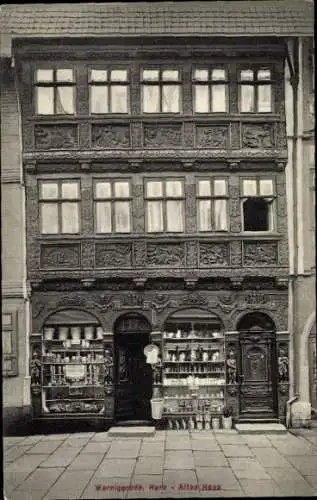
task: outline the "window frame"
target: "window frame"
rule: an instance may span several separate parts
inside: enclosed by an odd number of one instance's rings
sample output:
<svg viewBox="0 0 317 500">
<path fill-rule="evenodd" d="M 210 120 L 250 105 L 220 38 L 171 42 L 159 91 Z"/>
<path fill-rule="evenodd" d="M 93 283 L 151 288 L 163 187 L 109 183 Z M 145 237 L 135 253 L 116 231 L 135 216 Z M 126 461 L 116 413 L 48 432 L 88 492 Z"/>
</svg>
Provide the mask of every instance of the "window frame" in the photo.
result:
<svg viewBox="0 0 317 500">
<path fill-rule="evenodd" d="M 11 340 L 12 354 L 6 354 L 2 351 L 2 376 L 7 378 L 11 377 L 15 377 L 19 375 L 18 364 L 18 357 L 19 353 L 18 348 L 18 311 L 5 308 L 2 311 L 2 320 L 4 315 L 11 315 L 11 324 L 5 326 L 2 321 L 2 342 L 3 342 L 3 336 L 5 331 L 11 333 Z M 3 361 L 8 361 L 10 360 L 12 364 L 11 370 L 5 370 Z"/>
<path fill-rule="evenodd" d="M 132 193 L 133 188 L 132 179 L 127 177 L 119 178 L 103 178 L 97 177 L 93 179 L 93 200 L 94 232 L 97 235 L 128 235 L 133 233 L 133 219 L 132 215 L 133 191 Z M 115 206 L 116 202 L 123 202 L 122 201 L 129 202 L 129 231 L 121 232 L 114 230 L 115 226 Z M 97 230 L 97 203 L 103 203 L 105 202 L 109 202 L 111 206 L 111 232 L 103 232 Z M 116 182 L 127 182 L 129 185 L 129 197 L 114 197 L 114 186 Z M 111 195 L 109 198 L 102 197 L 98 198 L 96 196 L 96 185 L 99 183 L 110 183 Z"/>
<path fill-rule="evenodd" d="M 256 235 L 261 234 L 274 233 L 276 230 L 277 219 L 276 214 L 276 201 L 277 197 L 276 188 L 276 180 L 274 176 L 266 176 L 259 175 L 255 176 L 246 176 L 240 178 L 240 200 L 241 222 L 242 232 Z M 266 201 L 269 207 L 269 222 L 271 217 L 272 227 L 266 230 L 258 230 L 249 231 L 244 228 L 245 223 L 244 218 L 244 202 L 249 199 L 261 199 Z M 260 190 L 260 181 L 264 180 L 271 180 L 273 188 L 273 195 L 263 195 L 259 194 Z M 256 195 L 244 195 L 243 188 L 243 181 L 248 180 L 256 181 Z"/>
<path fill-rule="evenodd" d="M 185 214 L 186 206 L 185 179 L 186 178 L 174 176 L 172 177 L 164 178 L 164 179 L 157 177 L 148 177 L 144 178 L 144 202 L 145 224 L 145 232 L 148 234 L 162 234 L 166 233 L 171 234 L 184 234 L 186 231 L 186 212 Z M 167 201 L 176 201 L 182 201 L 182 231 L 167 231 Z M 148 205 L 148 201 L 160 201 L 162 204 L 162 212 L 163 216 L 162 220 L 163 224 L 163 228 L 162 231 L 149 231 Z M 172 197 L 166 195 L 166 183 L 170 181 L 180 181 L 182 184 L 182 196 Z M 162 197 L 147 197 L 147 182 L 158 182 L 162 183 Z"/>
<path fill-rule="evenodd" d="M 215 64 L 211 65 L 206 65 L 196 66 L 192 67 L 191 75 L 192 97 L 192 104 L 193 114 L 199 116 L 204 116 L 208 114 L 217 115 L 226 115 L 230 114 L 230 74 L 228 65 L 220 64 L 218 65 Z M 225 111 L 213 111 L 212 106 L 213 86 L 221 85 L 225 86 Z M 195 86 L 197 85 L 203 87 L 207 87 L 209 92 L 208 105 L 208 111 L 195 111 L 196 97 L 196 91 Z M 208 71 L 208 80 L 195 80 L 194 75 L 196 70 L 202 70 Z M 218 80 L 212 79 L 212 70 L 224 70 L 226 76 L 224 80 Z"/>
<path fill-rule="evenodd" d="M 73 117 L 77 115 L 77 75 L 76 68 L 72 65 L 66 63 L 63 67 L 51 66 L 38 66 L 33 69 L 33 79 L 32 83 L 33 93 L 33 108 L 34 116 L 41 117 L 56 117 L 60 118 L 65 117 Z M 56 113 L 56 99 L 57 91 L 58 87 L 69 87 L 73 89 L 72 101 L 73 103 L 73 113 Z M 53 88 L 53 107 L 54 105 L 53 113 L 38 113 L 38 96 L 37 89 L 39 88 Z M 53 71 L 53 81 L 49 82 L 37 82 L 37 70 L 49 70 Z M 73 75 L 73 82 L 59 82 L 56 77 L 56 73 L 60 70 L 71 70 Z"/>
<path fill-rule="evenodd" d="M 256 114 L 262 114 L 267 115 L 275 113 L 275 88 L 276 80 L 273 65 L 255 64 L 248 64 L 244 65 L 240 64 L 237 69 L 238 98 L 238 107 L 239 113 L 244 115 L 249 114 L 253 115 Z M 271 103 L 271 107 L 270 111 L 259 111 L 258 108 L 259 103 L 258 98 L 258 88 L 262 85 L 270 87 Z M 252 86 L 254 90 L 253 97 L 253 111 L 242 111 L 242 86 Z M 251 80 L 245 80 L 241 79 L 241 71 L 253 71 L 254 78 Z M 270 71 L 270 79 L 258 79 L 258 72 L 262 70 L 266 70 Z"/>
<path fill-rule="evenodd" d="M 86 78 L 88 89 L 88 104 L 89 116 L 96 117 L 104 116 L 117 115 L 121 117 L 125 117 L 131 115 L 131 68 L 126 66 L 120 65 L 111 65 L 106 67 L 101 65 L 95 64 L 97 65 L 90 65 L 87 70 Z M 109 111 L 100 113 L 92 112 L 91 107 L 91 88 L 94 86 L 103 86 L 107 88 L 107 92 L 108 106 Z M 127 111 L 122 113 L 110 111 L 111 105 L 111 87 L 115 85 L 118 86 L 125 86 L 127 89 Z M 112 81 L 108 79 L 105 81 L 96 82 L 92 82 L 90 78 L 90 72 L 94 70 L 99 71 L 107 71 L 111 76 L 111 71 L 121 70 L 127 72 L 127 80 L 123 82 L 124 81 Z"/>
<path fill-rule="evenodd" d="M 203 175 L 201 176 L 197 176 L 195 180 L 196 198 L 196 217 L 197 231 L 202 234 L 211 233 L 228 233 L 230 228 L 229 213 L 229 191 L 228 193 L 229 185 L 229 181 L 228 177 L 224 176 L 209 176 Z M 226 223 L 227 229 L 214 229 L 215 223 L 215 215 L 214 200 L 226 200 Z M 211 228 L 207 230 L 200 229 L 200 212 L 199 205 L 200 200 L 211 200 L 211 219 L 210 224 Z M 214 194 L 214 180 L 220 180 L 225 181 L 226 185 L 226 195 L 218 195 Z M 208 181 L 210 185 L 210 195 L 199 195 L 199 181 L 203 181 Z"/>
<path fill-rule="evenodd" d="M 183 101 L 183 87 L 184 83 L 183 76 L 183 71 L 181 67 L 177 66 L 171 67 L 171 65 L 151 65 L 145 64 L 140 67 L 139 72 L 140 96 L 140 108 L 141 114 L 146 116 L 153 115 L 161 115 L 165 116 L 168 115 L 177 116 L 182 114 L 184 106 Z M 162 97 L 163 93 L 162 90 L 164 85 L 177 85 L 179 90 L 178 103 L 179 107 L 179 111 L 163 111 L 162 101 L 163 101 Z M 143 102 L 144 104 L 144 85 L 155 86 L 159 86 L 159 111 L 149 111 L 151 112 L 144 111 Z M 144 80 L 143 76 L 143 72 L 148 70 L 153 71 L 157 70 L 159 73 L 158 80 Z M 177 71 L 179 76 L 178 80 L 163 80 L 162 75 L 163 71 Z"/>
<path fill-rule="evenodd" d="M 38 179 L 38 193 L 39 215 L 39 231 L 42 236 L 56 236 L 79 235 L 81 231 L 81 203 L 82 199 L 81 192 L 81 180 L 78 178 L 70 179 L 72 178 L 67 179 L 63 178 L 64 179 Z M 62 208 L 62 203 L 72 203 L 77 204 L 78 216 L 78 231 L 70 232 L 62 232 L 63 223 Z M 44 204 L 53 204 L 57 205 L 57 221 L 58 231 L 55 233 L 50 233 L 42 232 L 42 213 L 41 206 Z M 62 198 L 62 187 L 63 183 L 77 183 L 78 187 L 78 198 Z M 58 194 L 57 198 L 46 199 L 41 197 L 41 186 L 44 184 L 57 184 Z"/>
</svg>

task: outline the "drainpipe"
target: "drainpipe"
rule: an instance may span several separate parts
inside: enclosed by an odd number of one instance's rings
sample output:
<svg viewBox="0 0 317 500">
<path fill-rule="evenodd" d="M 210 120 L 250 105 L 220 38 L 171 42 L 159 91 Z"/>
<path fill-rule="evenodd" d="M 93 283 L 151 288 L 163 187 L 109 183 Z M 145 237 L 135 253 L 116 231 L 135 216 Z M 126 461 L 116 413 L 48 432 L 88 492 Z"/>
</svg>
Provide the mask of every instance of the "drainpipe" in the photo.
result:
<svg viewBox="0 0 317 500">
<path fill-rule="evenodd" d="M 24 302 L 25 324 L 25 373 L 23 387 L 23 407 L 30 407 L 31 402 L 30 395 L 30 383 L 29 364 L 30 348 L 29 344 L 30 332 L 30 305 L 29 292 L 27 282 L 26 235 L 26 203 L 25 186 L 23 168 L 23 161 L 22 157 L 23 153 L 22 130 L 22 114 L 17 74 L 14 57 L 13 56 L 11 65 L 13 73 L 15 90 L 18 110 L 18 120 L 19 142 L 19 152 L 21 160 L 20 177 L 20 181 L 22 196 L 22 236 L 23 268 L 23 296 Z"/>
</svg>

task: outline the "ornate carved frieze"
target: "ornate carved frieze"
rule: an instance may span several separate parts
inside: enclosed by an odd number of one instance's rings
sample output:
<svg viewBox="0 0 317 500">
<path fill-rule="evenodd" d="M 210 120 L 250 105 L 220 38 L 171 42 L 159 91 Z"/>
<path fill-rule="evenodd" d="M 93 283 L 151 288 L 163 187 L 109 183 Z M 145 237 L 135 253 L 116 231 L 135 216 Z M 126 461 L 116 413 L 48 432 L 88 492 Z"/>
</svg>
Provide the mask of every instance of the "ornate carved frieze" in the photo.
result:
<svg viewBox="0 0 317 500">
<path fill-rule="evenodd" d="M 107 148 L 111 149 L 118 148 L 125 148 L 130 147 L 131 140 L 130 139 L 130 126 L 123 124 L 109 124 L 107 125 L 93 124 L 91 128 L 91 141 L 92 147 L 97 148 Z"/>
<path fill-rule="evenodd" d="M 133 221 L 134 231 L 138 233 L 144 232 L 144 191 L 143 184 L 137 184 L 133 186 L 133 208 L 132 206 L 133 212 Z"/>
<path fill-rule="evenodd" d="M 199 265 L 205 267 L 221 266 L 225 266 L 229 264 L 229 243 L 203 243 L 199 242 Z"/>
<path fill-rule="evenodd" d="M 197 242 L 195 241 L 187 241 L 186 244 L 186 263 L 187 267 L 196 268 L 197 266 Z"/>
<path fill-rule="evenodd" d="M 132 245 L 129 243 L 95 243 L 95 264 L 97 268 L 128 267 L 132 265 Z"/>
<path fill-rule="evenodd" d="M 276 146 L 279 148 L 287 148 L 287 142 L 286 125 L 285 121 L 280 121 L 276 123 Z"/>
<path fill-rule="evenodd" d="M 151 148 L 172 147 L 178 147 L 182 146 L 183 139 L 182 138 L 182 124 L 143 124 L 143 146 Z"/>
<path fill-rule="evenodd" d="M 263 124 L 245 123 L 241 125 L 242 129 L 242 148 L 254 148 L 259 149 L 274 148 L 274 127 L 270 124 Z"/>
<path fill-rule="evenodd" d="M 185 263 L 185 248 L 183 243 L 152 243 L 147 245 L 147 264 L 151 266 L 165 266 L 184 267 Z"/>
<path fill-rule="evenodd" d="M 138 240 L 133 243 L 134 254 L 134 264 L 139 267 L 144 267 L 144 264 L 146 260 L 146 257 L 147 245 L 145 240 Z"/>
<path fill-rule="evenodd" d="M 192 233 L 196 231 L 196 188 L 195 184 L 189 184 L 185 185 L 185 191 L 186 197 L 185 201 L 186 207 L 186 228 L 188 232 Z"/>
<path fill-rule="evenodd" d="M 229 129 L 227 125 L 196 125 L 196 146 L 200 148 L 225 149 L 229 148 Z"/>
<path fill-rule="evenodd" d="M 242 262 L 242 246 L 241 241 L 231 241 L 230 246 L 230 254 L 231 265 L 236 266 L 241 266 Z"/>
<path fill-rule="evenodd" d="M 36 149 L 63 149 L 78 148 L 78 132 L 77 125 L 35 125 L 34 130 L 34 141 Z"/>
<path fill-rule="evenodd" d="M 271 242 L 259 241 L 251 242 L 244 241 L 244 255 L 243 262 L 245 266 L 277 265 L 278 260 L 278 251 L 277 242 Z"/>
<path fill-rule="evenodd" d="M 197 306 L 208 305 L 208 298 L 198 292 L 193 292 L 183 296 L 178 300 L 178 305 L 180 306 L 184 306 L 188 307 L 193 306 Z"/>
<path fill-rule="evenodd" d="M 73 269 L 75 268 L 79 268 L 81 264 L 81 246 L 79 243 L 73 244 L 41 244 L 40 251 L 40 260 L 41 268 L 52 268 L 56 269 L 61 268 L 69 268 Z"/>
<path fill-rule="evenodd" d="M 278 377 L 279 383 L 284 384 L 289 381 L 289 367 L 288 348 L 288 344 L 287 342 L 283 342 L 278 344 Z"/>
</svg>

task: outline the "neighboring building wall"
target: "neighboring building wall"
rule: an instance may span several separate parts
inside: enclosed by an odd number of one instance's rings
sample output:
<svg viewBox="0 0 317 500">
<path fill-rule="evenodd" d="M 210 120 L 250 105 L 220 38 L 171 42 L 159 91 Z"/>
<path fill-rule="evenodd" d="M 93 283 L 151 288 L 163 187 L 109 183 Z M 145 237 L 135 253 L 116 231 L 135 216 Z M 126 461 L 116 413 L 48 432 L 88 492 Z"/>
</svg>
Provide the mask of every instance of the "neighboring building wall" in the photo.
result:
<svg viewBox="0 0 317 500">
<path fill-rule="evenodd" d="M 10 426 L 16 426 L 17 420 L 20 420 L 29 402 L 29 392 L 25 376 L 28 370 L 27 366 L 28 344 L 26 340 L 27 331 L 26 324 L 27 316 L 24 285 L 25 277 L 25 263 L 24 248 L 25 244 L 24 223 L 24 189 L 21 176 L 21 168 L 22 162 L 19 123 L 19 109 L 12 68 L 7 63 L 2 65 L 1 80 L 2 84 L 1 93 L 1 172 L 2 218 L 1 222 L 2 232 L 2 313 L 4 322 L 2 334 L 5 338 L 6 351 L 10 351 L 10 338 L 13 358 L 9 361 L 8 354 L 4 353 L 3 370 L 8 369 L 3 375 L 4 431 Z M 12 320 L 12 324 L 7 324 Z"/>
</svg>

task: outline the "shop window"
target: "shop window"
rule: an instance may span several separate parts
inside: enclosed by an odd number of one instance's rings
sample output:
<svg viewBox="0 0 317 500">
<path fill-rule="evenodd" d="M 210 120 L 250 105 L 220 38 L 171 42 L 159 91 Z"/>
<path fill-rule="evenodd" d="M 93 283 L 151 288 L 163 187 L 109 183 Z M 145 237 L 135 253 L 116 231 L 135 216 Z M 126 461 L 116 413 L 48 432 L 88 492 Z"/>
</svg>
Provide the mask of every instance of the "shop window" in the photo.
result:
<svg viewBox="0 0 317 500">
<path fill-rule="evenodd" d="M 146 195 L 146 224 L 148 232 L 184 232 L 184 190 L 183 181 L 179 179 L 172 179 L 164 181 L 154 179 L 146 181 L 145 191 Z"/>
<path fill-rule="evenodd" d="M 273 206 L 274 196 L 272 179 L 243 179 L 243 199 L 242 203 L 243 207 L 243 227 L 244 231 L 269 231 L 273 230 Z"/>
<path fill-rule="evenodd" d="M 67 180 L 63 181 L 40 181 L 39 187 L 40 197 L 40 225 L 42 234 L 68 234 L 79 233 L 80 183 L 76 180 Z"/>
<path fill-rule="evenodd" d="M 227 71 L 222 68 L 215 68 L 211 69 L 195 69 L 193 73 L 193 85 L 194 107 L 194 113 L 224 113 L 228 111 L 228 80 Z"/>
<path fill-rule="evenodd" d="M 198 202 L 198 225 L 199 231 L 228 231 L 227 198 L 227 183 L 225 179 L 199 179 L 197 185 L 198 194 L 197 198 Z"/>
<path fill-rule="evenodd" d="M 102 70 L 98 69 L 91 69 L 89 75 L 89 88 L 90 110 L 90 114 L 104 114 L 113 113 L 124 114 L 128 113 L 128 100 L 129 92 L 128 71 L 123 69 Z"/>
<path fill-rule="evenodd" d="M 16 314 L 12 313 L 2 313 L 2 368 L 3 376 L 18 376 L 18 363 L 17 340 L 17 325 Z"/>
<path fill-rule="evenodd" d="M 125 180 L 116 180 L 112 181 L 100 180 L 95 182 L 94 187 L 95 221 L 95 229 L 97 233 L 126 233 L 131 232 L 131 193 L 130 182 Z"/>
<path fill-rule="evenodd" d="M 145 113 L 180 113 L 180 108 L 181 91 L 180 88 L 180 70 L 164 69 L 143 69 L 141 73 L 142 95 L 142 111 Z"/>
<path fill-rule="evenodd" d="M 75 82 L 73 69 L 38 69 L 35 73 L 35 102 L 36 114 L 41 115 L 72 115 L 75 111 Z"/>
<path fill-rule="evenodd" d="M 272 81 L 271 70 L 266 68 L 262 68 L 257 70 L 251 69 L 244 69 L 240 70 L 239 75 L 240 99 L 240 112 L 245 113 L 268 113 L 272 112 Z"/>
</svg>

